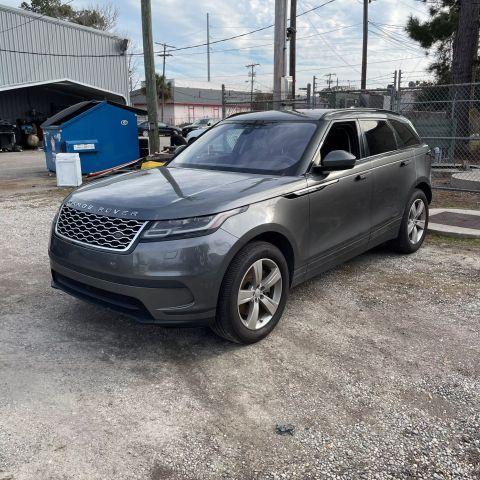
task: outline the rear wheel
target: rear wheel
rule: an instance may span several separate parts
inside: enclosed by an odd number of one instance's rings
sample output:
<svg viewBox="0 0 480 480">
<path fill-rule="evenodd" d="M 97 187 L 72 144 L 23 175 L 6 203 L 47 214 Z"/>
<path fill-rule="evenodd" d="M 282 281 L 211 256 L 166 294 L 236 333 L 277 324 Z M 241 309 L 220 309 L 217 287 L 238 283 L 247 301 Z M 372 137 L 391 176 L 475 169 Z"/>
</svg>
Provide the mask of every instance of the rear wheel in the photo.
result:
<svg viewBox="0 0 480 480">
<path fill-rule="evenodd" d="M 415 190 L 408 202 L 403 217 L 398 236 L 391 244 L 393 249 L 401 253 L 414 253 L 420 248 L 423 243 L 427 231 L 429 214 L 428 207 L 428 201 L 423 191 L 419 190 Z"/>
<path fill-rule="evenodd" d="M 283 255 L 278 248 L 266 242 L 254 242 L 244 247 L 235 257 L 229 267 L 222 283 L 215 322 L 212 328 L 217 334 L 231 341 L 245 344 L 257 342 L 265 337 L 273 330 L 280 319 L 284 309 L 288 294 L 289 284 L 289 275 L 287 263 Z"/>
</svg>

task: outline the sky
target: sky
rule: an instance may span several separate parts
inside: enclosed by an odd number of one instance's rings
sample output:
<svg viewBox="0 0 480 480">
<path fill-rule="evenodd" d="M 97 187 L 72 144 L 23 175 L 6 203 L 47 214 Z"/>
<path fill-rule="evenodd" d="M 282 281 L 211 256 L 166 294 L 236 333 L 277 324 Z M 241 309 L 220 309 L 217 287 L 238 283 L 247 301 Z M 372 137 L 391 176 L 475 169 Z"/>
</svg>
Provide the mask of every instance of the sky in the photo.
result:
<svg viewBox="0 0 480 480">
<path fill-rule="evenodd" d="M 326 87 L 327 74 L 332 73 L 332 78 L 341 84 L 359 88 L 362 41 L 362 0 L 334 0 L 329 4 L 297 18 L 297 88 L 303 88 L 316 74 L 319 89 Z M 178 48 L 206 42 L 206 14 L 210 14 L 210 38 L 214 41 L 246 32 L 272 24 L 274 19 L 274 0 L 152 0 L 153 36 L 155 42 L 165 42 Z M 273 80 L 273 27 L 257 33 L 211 46 L 211 82 L 207 83 L 207 68 L 206 47 L 181 50 L 167 57 L 166 76 L 182 86 L 218 88 L 223 82 L 227 89 L 249 90 L 248 64 L 256 63 L 255 89 L 271 92 Z M 403 29 L 410 14 L 423 19 L 427 18 L 427 8 L 420 0 L 373 0 L 369 7 L 370 26 L 368 56 L 367 88 L 382 88 L 393 81 L 393 72 L 401 68 L 405 86 L 410 81 L 425 80 L 430 77 L 426 70 L 430 60 L 416 43 L 410 40 Z M 95 0 L 95 4 L 114 3 L 119 13 L 115 33 L 130 40 L 133 51 L 142 52 L 140 0 Z M 328 0 L 297 0 L 297 14 L 322 4 Z M 92 0 L 72 0 L 71 4 L 75 9 L 92 5 Z M 143 57 L 136 57 L 138 76 L 143 77 Z M 21 0 L 0 0 L 4 5 L 19 6 Z M 156 56 L 156 68 L 159 73 L 162 68 L 162 59 Z"/>
</svg>

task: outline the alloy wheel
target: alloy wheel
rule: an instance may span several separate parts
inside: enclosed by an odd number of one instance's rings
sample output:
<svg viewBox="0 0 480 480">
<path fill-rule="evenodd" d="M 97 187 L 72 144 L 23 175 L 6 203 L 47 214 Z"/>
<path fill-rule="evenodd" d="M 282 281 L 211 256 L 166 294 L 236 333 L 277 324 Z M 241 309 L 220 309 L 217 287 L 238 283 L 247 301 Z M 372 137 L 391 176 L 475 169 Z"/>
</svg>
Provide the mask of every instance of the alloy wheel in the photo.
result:
<svg viewBox="0 0 480 480">
<path fill-rule="evenodd" d="M 410 208 L 408 219 L 407 230 L 409 239 L 412 244 L 416 244 L 421 241 L 424 235 L 425 231 L 426 220 L 427 214 L 425 204 L 421 198 L 417 198 L 412 204 Z"/>
<path fill-rule="evenodd" d="M 238 295 L 238 313 L 243 324 L 250 330 L 257 330 L 265 326 L 270 322 L 278 308 L 282 295 L 283 284 L 281 271 L 277 264 L 271 259 L 263 258 L 254 262 L 247 270 L 240 284 Z"/>
</svg>

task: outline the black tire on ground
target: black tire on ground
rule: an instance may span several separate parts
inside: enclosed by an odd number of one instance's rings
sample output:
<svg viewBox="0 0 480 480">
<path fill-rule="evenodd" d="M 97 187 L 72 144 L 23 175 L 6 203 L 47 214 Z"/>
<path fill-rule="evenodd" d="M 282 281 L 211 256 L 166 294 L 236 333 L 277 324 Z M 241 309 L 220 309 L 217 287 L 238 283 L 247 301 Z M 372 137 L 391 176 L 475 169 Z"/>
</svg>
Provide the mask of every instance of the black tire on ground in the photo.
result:
<svg viewBox="0 0 480 480">
<path fill-rule="evenodd" d="M 422 190 L 416 189 L 412 194 L 406 206 L 399 231 L 398 237 L 390 243 L 392 249 L 397 252 L 405 254 L 410 254 L 415 252 L 420 248 L 424 241 L 428 228 L 429 212 L 428 201 L 425 194 Z M 409 215 L 412 204 L 417 200 L 421 200 L 426 213 L 423 235 L 417 243 L 412 243 L 409 237 L 408 227 L 409 221 Z"/>
<path fill-rule="evenodd" d="M 229 266 L 223 280 L 220 290 L 215 321 L 211 327 L 216 334 L 232 342 L 246 344 L 254 343 L 266 337 L 275 327 L 283 314 L 289 291 L 289 271 L 287 263 L 281 251 L 269 242 L 257 241 L 248 244 L 241 250 L 236 255 Z M 257 330 L 252 330 L 246 327 L 240 318 L 238 303 L 238 295 L 242 280 L 247 272 L 256 261 L 262 259 L 269 259 L 276 263 L 281 272 L 282 280 L 282 288 L 281 297 L 276 311 L 270 320 L 262 327 Z"/>
</svg>

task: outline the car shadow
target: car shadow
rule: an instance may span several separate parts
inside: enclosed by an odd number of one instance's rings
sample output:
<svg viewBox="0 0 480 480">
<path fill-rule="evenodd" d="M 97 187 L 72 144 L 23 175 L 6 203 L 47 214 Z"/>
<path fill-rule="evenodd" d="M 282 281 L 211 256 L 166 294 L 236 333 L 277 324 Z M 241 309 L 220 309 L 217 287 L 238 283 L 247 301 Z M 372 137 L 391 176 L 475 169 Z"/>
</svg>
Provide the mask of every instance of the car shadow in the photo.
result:
<svg viewBox="0 0 480 480">
<path fill-rule="evenodd" d="M 57 314 L 60 321 L 57 328 L 72 341 L 77 348 L 93 348 L 102 353 L 105 358 L 111 357 L 117 359 L 155 360 L 159 358 L 174 358 L 178 360 L 179 355 L 185 357 L 187 351 L 195 351 L 195 358 L 217 356 L 243 347 L 223 339 L 214 334 L 208 327 L 166 327 L 154 324 L 147 324 L 138 322 L 120 313 L 79 300 L 60 293 L 62 297 L 62 307 Z"/>
<path fill-rule="evenodd" d="M 61 292 L 56 293 L 61 297 L 55 313 L 56 329 L 60 328 L 66 336 L 81 349 L 83 345 L 86 349 L 93 347 L 102 352 L 105 357 L 145 360 L 156 360 L 160 358 L 174 358 L 178 361 L 179 352 L 185 358 L 190 356 L 186 352 L 195 352 L 192 357 L 197 359 L 212 357 L 246 348 L 262 348 L 263 343 L 275 340 L 267 340 L 250 346 L 235 344 L 219 337 L 207 327 L 165 327 L 158 325 L 140 323 L 120 313 L 73 298 Z M 303 286 L 311 285 L 312 282 L 321 282 L 324 277 L 333 275 L 344 269 L 359 268 L 372 260 L 372 256 L 381 257 L 396 255 L 386 245 L 381 245 L 330 270 L 292 289 L 291 298 L 301 294 Z"/>
</svg>

